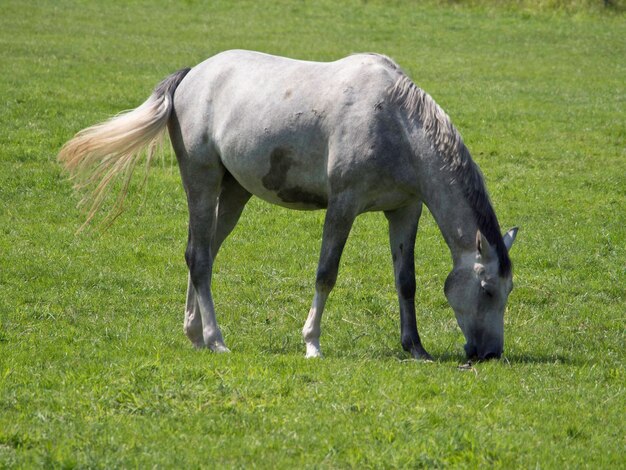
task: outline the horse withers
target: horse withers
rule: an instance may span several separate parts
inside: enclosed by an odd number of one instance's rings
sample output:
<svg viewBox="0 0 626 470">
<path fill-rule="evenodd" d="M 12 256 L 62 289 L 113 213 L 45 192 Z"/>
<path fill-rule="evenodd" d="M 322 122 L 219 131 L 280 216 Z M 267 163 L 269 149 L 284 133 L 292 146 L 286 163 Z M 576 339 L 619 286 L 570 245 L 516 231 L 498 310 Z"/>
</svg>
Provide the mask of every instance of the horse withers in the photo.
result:
<svg viewBox="0 0 626 470">
<path fill-rule="evenodd" d="M 445 293 L 467 342 L 465 349 L 469 358 L 500 358 L 504 346 L 504 309 L 512 287 L 512 269 L 508 253 L 518 230 L 512 229 L 502 236 L 479 169 L 446 113 L 389 58 L 375 54 L 358 54 L 330 63 L 300 61 L 254 52 L 236 50 L 223 52 L 190 69 L 181 69 L 160 83 L 145 103 L 133 110 L 80 132 L 62 148 L 59 157 L 82 188 L 92 189 L 83 202 L 90 206 L 87 222 L 96 214 L 116 177 L 123 180 L 116 208 L 120 209 L 136 164 L 146 148 L 149 160 L 166 126 L 178 161 L 189 209 L 189 238 L 185 255 L 189 271 L 184 331 L 194 345 L 218 352 L 228 351 L 217 323 L 211 289 L 212 267 L 221 245 L 234 227 L 252 194 L 274 204 L 300 210 L 327 209 L 312 304 L 303 331 L 307 358 L 320 356 L 320 327 L 324 305 L 336 281 L 341 254 L 356 216 L 366 211 L 383 211 L 388 221 L 395 282 L 400 306 L 401 345 L 417 359 L 431 360 L 421 342 L 415 319 L 415 296 L 414 245 L 423 203 L 430 209 L 452 254 L 453 268 L 445 283 Z"/>
</svg>

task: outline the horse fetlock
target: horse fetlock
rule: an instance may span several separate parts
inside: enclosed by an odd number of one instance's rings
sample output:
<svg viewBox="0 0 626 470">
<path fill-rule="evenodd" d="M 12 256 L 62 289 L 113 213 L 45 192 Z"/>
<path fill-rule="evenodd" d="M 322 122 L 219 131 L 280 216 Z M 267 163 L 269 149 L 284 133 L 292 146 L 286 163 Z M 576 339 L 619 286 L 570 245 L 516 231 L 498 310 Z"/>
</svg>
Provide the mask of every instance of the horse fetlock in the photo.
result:
<svg viewBox="0 0 626 470">
<path fill-rule="evenodd" d="M 203 330 L 203 341 L 205 346 L 215 352 L 231 352 L 226 346 L 223 339 L 221 332 L 218 327 L 205 327 Z"/>
<path fill-rule="evenodd" d="M 419 339 L 416 340 L 415 337 L 407 334 L 403 334 L 401 337 L 401 344 L 404 350 L 408 352 L 409 352 L 418 344 L 420 348 L 421 347 L 421 343 Z"/>
<path fill-rule="evenodd" d="M 306 358 L 321 357 L 320 341 L 319 341 L 321 330 L 308 322 L 305 325 L 302 330 L 302 334 L 306 345 Z"/>
<path fill-rule="evenodd" d="M 204 341 L 203 334 L 201 326 L 197 321 L 192 312 L 186 318 L 183 326 L 184 332 L 187 337 L 193 344 L 196 348 L 200 348 L 204 347 Z"/>
<path fill-rule="evenodd" d="M 185 334 L 187 337 L 191 342 L 195 348 L 200 349 L 204 348 L 205 346 L 203 335 L 194 330 L 189 330 L 185 328 Z"/>
<path fill-rule="evenodd" d="M 311 343 L 315 343 L 319 345 L 319 339 L 321 335 L 321 332 L 319 328 L 315 328 L 313 325 L 309 325 L 309 322 L 306 323 L 302 330 L 302 335 L 304 340 L 307 344 Z"/>
</svg>

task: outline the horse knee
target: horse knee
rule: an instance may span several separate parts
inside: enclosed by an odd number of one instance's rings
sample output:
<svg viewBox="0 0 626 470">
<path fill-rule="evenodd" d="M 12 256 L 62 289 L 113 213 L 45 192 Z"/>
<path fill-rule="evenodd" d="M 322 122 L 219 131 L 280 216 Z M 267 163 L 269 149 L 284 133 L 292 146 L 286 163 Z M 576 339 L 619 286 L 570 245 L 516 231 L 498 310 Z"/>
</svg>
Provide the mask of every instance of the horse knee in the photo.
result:
<svg viewBox="0 0 626 470">
<path fill-rule="evenodd" d="M 337 270 L 324 268 L 319 268 L 317 272 L 316 281 L 316 290 L 320 292 L 328 293 L 334 288 L 337 278 Z"/>
<path fill-rule="evenodd" d="M 402 298 L 407 299 L 412 299 L 415 297 L 416 287 L 415 275 L 413 270 L 402 270 L 399 274 L 397 282 L 397 288 L 399 293 Z"/>
</svg>

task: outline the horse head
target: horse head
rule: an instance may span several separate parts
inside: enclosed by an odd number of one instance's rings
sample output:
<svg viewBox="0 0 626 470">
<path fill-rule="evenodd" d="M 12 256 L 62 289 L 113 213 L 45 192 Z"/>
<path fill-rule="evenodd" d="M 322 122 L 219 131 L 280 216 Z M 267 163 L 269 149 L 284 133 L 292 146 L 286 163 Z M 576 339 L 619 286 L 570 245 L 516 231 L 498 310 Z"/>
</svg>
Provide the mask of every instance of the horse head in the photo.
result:
<svg viewBox="0 0 626 470">
<path fill-rule="evenodd" d="M 466 339 L 465 351 L 469 359 L 476 358 L 481 360 L 498 358 L 502 355 L 504 342 L 504 312 L 508 297 L 513 288 L 512 273 L 500 274 L 499 261 L 494 248 L 480 231 L 477 231 L 475 249 L 460 258 L 446 280 L 444 290 L 448 301 L 454 311 L 458 323 Z M 503 238 L 506 249 L 510 250 L 517 233 L 517 227 L 508 231 Z"/>
</svg>

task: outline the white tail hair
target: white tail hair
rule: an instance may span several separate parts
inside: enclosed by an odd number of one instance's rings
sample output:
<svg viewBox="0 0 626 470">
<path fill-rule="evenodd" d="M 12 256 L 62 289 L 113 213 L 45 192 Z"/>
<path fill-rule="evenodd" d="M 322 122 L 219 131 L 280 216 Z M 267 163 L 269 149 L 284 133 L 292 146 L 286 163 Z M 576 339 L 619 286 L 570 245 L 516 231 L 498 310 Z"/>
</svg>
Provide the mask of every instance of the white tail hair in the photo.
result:
<svg viewBox="0 0 626 470">
<path fill-rule="evenodd" d="M 176 88 L 190 69 L 182 69 L 168 77 L 159 84 L 147 101 L 135 109 L 120 114 L 104 122 L 85 129 L 77 133 L 74 138 L 65 144 L 58 155 L 59 160 L 71 174 L 76 189 L 88 191 L 79 203 L 79 207 L 89 207 L 86 220 L 81 229 L 91 221 L 101 207 L 111 188 L 111 183 L 120 177 L 122 183 L 122 187 L 112 210 L 103 222 L 109 224 L 121 213 L 135 167 L 146 149 L 147 160 L 144 184 L 147 178 L 150 163 L 163 136 L 173 107 L 173 95 Z"/>
</svg>

